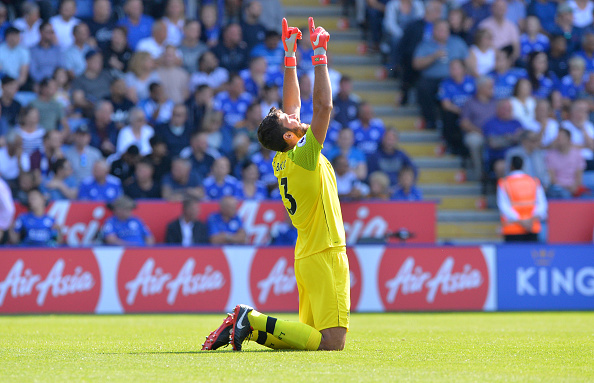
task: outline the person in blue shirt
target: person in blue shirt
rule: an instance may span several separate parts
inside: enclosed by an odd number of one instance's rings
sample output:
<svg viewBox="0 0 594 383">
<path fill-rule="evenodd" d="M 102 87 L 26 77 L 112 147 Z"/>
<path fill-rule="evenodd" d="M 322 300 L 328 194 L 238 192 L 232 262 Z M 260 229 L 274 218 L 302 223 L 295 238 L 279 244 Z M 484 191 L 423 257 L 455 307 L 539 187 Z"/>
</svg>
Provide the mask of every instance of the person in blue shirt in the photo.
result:
<svg viewBox="0 0 594 383">
<path fill-rule="evenodd" d="M 93 175 L 87 179 L 83 180 L 79 188 L 78 199 L 81 200 L 100 201 L 111 202 L 123 194 L 123 191 L 120 179 L 109 174 L 109 167 L 105 160 L 98 160 L 93 166 Z"/>
<path fill-rule="evenodd" d="M 518 80 L 522 78 L 528 78 L 527 72 L 523 69 L 519 68 L 511 68 L 511 62 L 510 51 L 506 50 L 498 50 L 496 53 L 495 70 L 488 75 L 493 79 L 493 95 L 494 99 L 499 100 L 509 98 L 512 96 L 514 87 Z"/>
<path fill-rule="evenodd" d="M 135 203 L 129 196 L 121 196 L 107 206 L 113 212 L 113 216 L 109 217 L 105 222 L 102 228 L 102 237 L 106 245 L 131 246 L 154 246 L 155 240 L 150 230 L 141 219 L 132 215 L 132 211 L 137 207 Z"/>
<path fill-rule="evenodd" d="M 398 148 L 399 137 L 398 132 L 395 128 L 389 126 L 386 130 L 382 138 L 381 144 L 376 152 L 367 158 L 368 168 L 369 174 L 380 171 L 387 175 L 390 181 L 390 185 L 396 185 L 399 173 L 403 167 L 408 166 L 413 168 L 416 176 L 417 172 L 416 167 L 408 155 Z"/>
<path fill-rule="evenodd" d="M 354 143 L 354 135 L 351 129 L 346 128 L 341 130 L 338 137 L 336 146 L 332 147 L 326 155 L 327 159 L 331 162 L 340 155 L 342 155 L 347 158 L 349 166 L 349 170 L 355 174 L 360 181 L 367 177 L 367 161 L 366 156 L 363 152 L 353 145 Z"/>
<path fill-rule="evenodd" d="M 199 173 L 192 171 L 192 165 L 189 159 L 178 157 L 173 159 L 171 166 L 171 172 L 162 177 L 161 184 L 161 194 L 164 199 L 171 201 L 181 201 L 187 198 L 203 199 L 204 195 L 201 179 Z"/>
<path fill-rule="evenodd" d="M 27 195 L 28 212 L 18 216 L 14 224 L 13 228 L 9 233 L 10 240 L 14 244 L 21 244 L 27 246 L 48 246 L 55 245 L 60 239 L 60 229 L 54 218 L 45 213 L 46 201 L 40 190 L 36 189 L 31 189 Z"/>
<path fill-rule="evenodd" d="M 223 91 L 216 95 L 213 101 L 213 109 L 217 111 L 221 111 L 223 114 L 224 125 L 232 127 L 236 125 L 236 124 L 244 119 L 248 107 L 252 102 L 252 96 L 248 93 L 245 90 L 243 79 L 237 74 L 232 74 L 229 78 L 227 91 Z"/>
<path fill-rule="evenodd" d="M 242 168 L 242 178 L 238 186 L 236 197 L 242 200 L 264 200 L 269 198 L 268 190 L 265 184 L 259 180 L 259 174 L 258 167 L 253 162 L 249 161 L 244 162 Z"/>
<path fill-rule="evenodd" d="M 73 170 L 71 165 L 67 159 L 63 158 L 59 158 L 52 164 L 51 169 L 54 176 L 42 182 L 42 190 L 44 193 L 49 195 L 49 200 L 71 200 L 76 199 L 78 192 L 76 179 L 73 175 Z"/>
<path fill-rule="evenodd" d="M 218 157 L 212 166 L 211 175 L 204 180 L 203 185 L 206 198 L 213 200 L 218 200 L 225 196 L 235 196 L 239 194 L 240 185 L 238 180 L 234 177 L 230 175 L 230 163 L 228 157 Z"/>
<path fill-rule="evenodd" d="M 333 120 L 337 121 L 343 126 L 348 126 L 349 123 L 357 119 L 357 116 L 360 100 L 357 96 L 352 93 L 353 84 L 351 78 L 345 75 L 340 78 L 339 89 L 333 100 Z M 328 141 L 328 133 L 327 135 L 326 144 Z"/>
<path fill-rule="evenodd" d="M 572 7 L 566 2 L 557 6 L 555 21 L 555 24 L 550 32 L 550 35 L 563 35 L 567 43 L 567 51 L 571 54 L 578 50 L 581 42 L 583 32 L 582 28 L 576 27 L 574 24 L 574 12 Z"/>
<path fill-rule="evenodd" d="M 285 212 L 285 220 L 282 222 L 278 222 L 272 225 L 270 234 L 271 240 L 270 245 L 287 246 L 295 246 L 297 240 L 298 234 L 297 229 L 293 225 L 290 219 L 288 212 Z"/>
<path fill-rule="evenodd" d="M 585 90 L 585 85 L 588 79 L 585 69 L 586 64 L 583 58 L 578 56 L 574 56 L 569 61 L 569 74 L 561 79 L 559 86 L 559 91 L 563 99 L 564 104 L 568 106 Z"/>
<path fill-rule="evenodd" d="M 236 198 L 232 196 L 225 196 L 219 201 L 220 210 L 219 212 L 211 214 L 208 219 L 208 226 L 210 243 L 216 245 L 239 244 L 244 244 L 246 241 L 246 233 L 243 227 L 243 224 L 240 218 L 237 214 L 238 208 L 238 202 Z"/>
<path fill-rule="evenodd" d="M 348 126 L 353 131 L 355 140 L 355 146 L 367 155 L 374 153 L 377 149 L 385 130 L 384 122 L 378 118 L 374 118 L 374 114 L 372 106 L 366 102 L 362 102 L 359 106 L 358 119 L 351 122 Z"/>
<path fill-rule="evenodd" d="M 310 77 L 306 74 L 302 74 L 299 78 L 300 97 L 301 101 L 300 118 L 300 122 L 307 124 L 311 124 L 313 116 L 313 101 L 312 86 Z"/>
<path fill-rule="evenodd" d="M 439 87 L 437 96 L 440 101 L 443 111 L 442 115 L 443 125 L 443 129 L 442 133 L 445 140 L 451 153 L 457 155 L 466 155 L 467 151 L 463 141 L 463 134 L 459 125 L 459 120 L 462 108 L 467 101 L 472 98 L 476 90 L 476 85 L 473 77 L 466 74 L 465 67 L 462 60 L 452 60 L 450 63 L 450 76 L 442 81 Z"/>
<path fill-rule="evenodd" d="M 266 33 L 264 42 L 257 45 L 250 52 L 251 57 L 263 57 L 266 59 L 268 66 L 268 71 L 274 71 L 283 63 L 284 55 L 284 49 L 278 32 L 274 31 L 267 31 Z"/>
<path fill-rule="evenodd" d="M 548 34 L 552 34 L 555 27 L 555 17 L 557 9 L 557 2 L 548 0 L 535 0 L 531 1 L 527 8 L 527 14 L 530 16 L 536 16 L 539 20 L 543 28 Z"/>
<path fill-rule="evenodd" d="M 526 25 L 526 32 L 520 36 L 520 58 L 525 65 L 529 54 L 533 52 L 548 52 L 550 47 L 549 42 L 549 38 L 545 35 L 541 33 L 541 26 L 537 17 L 533 16 L 528 16 L 525 21 Z"/>
<path fill-rule="evenodd" d="M 140 0 L 127 0 L 125 4 L 124 9 L 126 16 L 117 24 L 126 27 L 128 34 L 128 44 L 134 51 L 137 44 L 140 40 L 151 36 L 152 28 L 154 21 L 152 17 L 143 14 L 143 2 Z"/>
<path fill-rule="evenodd" d="M 494 171 L 495 175 L 499 178 L 505 175 L 505 166 L 504 159 L 506 151 L 520 142 L 520 137 L 523 130 L 521 123 L 513 118 L 512 113 L 512 107 L 509 100 L 500 100 L 497 105 L 496 116 L 486 122 L 482 128 L 486 143 L 487 157 L 486 165 L 489 171 Z"/>
<path fill-rule="evenodd" d="M 398 183 L 393 194 L 391 198 L 392 200 L 411 201 L 419 201 L 423 199 L 422 195 L 422 191 L 415 185 L 415 171 L 412 167 L 408 166 L 404 166 L 400 171 L 398 178 Z"/>
<path fill-rule="evenodd" d="M 250 159 L 258 168 L 260 175 L 260 180 L 265 183 L 267 187 L 271 187 L 278 186 L 278 181 L 274 174 L 272 163 L 275 153 L 261 146 L 260 145 L 260 150 L 252 155 Z"/>
<path fill-rule="evenodd" d="M 585 34 L 582 39 L 582 50 L 575 52 L 574 56 L 577 56 L 583 58 L 585 62 L 585 67 L 587 72 L 594 72 L 594 30 Z"/>
<path fill-rule="evenodd" d="M 533 94 L 535 98 L 548 99 L 552 93 L 557 92 L 558 84 L 558 79 L 554 73 L 548 69 L 548 59 L 546 53 L 542 52 L 534 52 L 529 55 L 528 62 L 528 73 L 533 89 Z"/>
</svg>

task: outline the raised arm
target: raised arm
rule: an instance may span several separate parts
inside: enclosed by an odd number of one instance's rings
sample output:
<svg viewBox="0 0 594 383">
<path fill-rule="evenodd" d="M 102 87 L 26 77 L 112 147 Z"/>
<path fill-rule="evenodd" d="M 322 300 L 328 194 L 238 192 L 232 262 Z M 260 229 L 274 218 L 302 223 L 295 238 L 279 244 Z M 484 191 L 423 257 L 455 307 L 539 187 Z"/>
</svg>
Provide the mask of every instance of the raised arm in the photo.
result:
<svg viewBox="0 0 594 383">
<path fill-rule="evenodd" d="M 313 96 L 313 114 L 311 126 L 312 132 L 320 144 L 324 143 L 330 120 L 331 112 L 333 107 L 331 86 L 328 72 L 326 50 L 327 52 L 327 46 L 330 36 L 324 28 L 320 27 L 316 28 L 312 17 L 309 17 L 310 38 L 314 52 L 312 59 L 315 74 Z"/>
<path fill-rule="evenodd" d="M 283 111 L 290 115 L 295 114 L 299 117 L 301 105 L 299 85 L 297 75 L 295 54 L 297 45 L 296 40 L 302 38 L 302 33 L 297 27 L 288 27 L 286 18 L 283 18 L 282 23 L 282 39 L 285 51 L 285 66 L 283 88 Z"/>
</svg>

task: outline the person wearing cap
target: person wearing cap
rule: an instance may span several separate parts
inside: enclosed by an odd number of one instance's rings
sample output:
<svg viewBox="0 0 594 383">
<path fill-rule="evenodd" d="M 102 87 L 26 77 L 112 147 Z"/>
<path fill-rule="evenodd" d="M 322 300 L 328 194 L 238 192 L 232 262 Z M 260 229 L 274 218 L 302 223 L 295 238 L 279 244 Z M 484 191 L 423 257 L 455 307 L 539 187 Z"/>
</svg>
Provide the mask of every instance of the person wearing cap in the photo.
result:
<svg viewBox="0 0 594 383">
<path fill-rule="evenodd" d="M 78 183 L 92 175 L 92 170 L 95 163 L 103 158 L 99 150 L 89 145 L 91 138 L 88 126 L 86 125 L 81 125 L 74 133 L 74 144 L 70 147 L 64 150 L 64 157 L 69 161 L 72 166 L 74 175 Z"/>
<path fill-rule="evenodd" d="M 116 177 L 109 174 L 109 165 L 102 159 L 93 164 L 92 176 L 82 181 L 79 188 L 78 199 L 80 200 L 99 201 L 112 202 L 123 194 L 121 181 Z"/>
<path fill-rule="evenodd" d="M 30 57 L 29 50 L 20 44 L 21 36 L 20 30 L 12 26 L 7 28 L 4 34 L 5 43 L 0 44 L 0 68 L 4 74 L 12 77 L 16 79 L 20 87 L 27 81 L 30 61 Z"/>
<path fill-rule="evenodd" d="M 138 217 L 132 215 L 132 211 L 136 208 L 136 203 L 129 197 L 125 196 L 121 196 L 107 206 L 113 212 L 113 216 L 107 219 L 102 228 L 101 233 L 104 243 L 108 245 L 129 246 L 151 246 L 155 244 L 155 239 L 147 225 Z"/>
<path fill-rule="evenodd" d="M 551 35 L 563 35 L 567 42 L 567 51 L 570 55 L 579 49 L 581 42 L 582 34 L 582 30 L 574 25 L 573 9 L 566 3 L 558 4 L 555 21 L 555 26 L 552 28 Z"/>
<path fill-rule="evenodd" d="M 90 50 L 85 54 L 86 68 L 84 72 L 79 76 L 75 78 L 72 84 L 72 98 L 74 106 L 82 108 L 87 116 L 91 116 L 94 108 L 94 104 L 103 99 L 107 98 L 110 94 L 110 87 L 113 77 L 108 71 L 104 70 L 103 63 L 103 57 L 100 51 L 94 50 Z"/>
<path fill-rule="evenodd" d="M 62 53 L 57 43 L 54 28 L 49 22 L 42 22 L 39 28 L 41 38 L 38 44 L 30 48 L 30 61 L 29 74 L 32 81 L 38 83 L 45 78 L 52 77 L 55 70 L 57 68 L 61 65 L 62 59 Z"/>
</svg>

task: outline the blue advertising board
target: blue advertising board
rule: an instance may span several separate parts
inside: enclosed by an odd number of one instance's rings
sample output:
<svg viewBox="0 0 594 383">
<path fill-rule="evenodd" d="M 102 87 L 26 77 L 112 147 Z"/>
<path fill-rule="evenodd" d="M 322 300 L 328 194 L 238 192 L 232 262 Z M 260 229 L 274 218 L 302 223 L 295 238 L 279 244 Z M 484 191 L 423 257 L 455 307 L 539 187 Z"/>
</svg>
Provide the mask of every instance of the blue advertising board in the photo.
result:
<svg viewBox="0 0 594 383">
<path fill-rule="evenodd" d="M 557 246 L 537 245 L 502 245 L 497 247 L 497 274 L 498 310 L 594 310 L 594 246 L 561 245 Z"/>
</svg>

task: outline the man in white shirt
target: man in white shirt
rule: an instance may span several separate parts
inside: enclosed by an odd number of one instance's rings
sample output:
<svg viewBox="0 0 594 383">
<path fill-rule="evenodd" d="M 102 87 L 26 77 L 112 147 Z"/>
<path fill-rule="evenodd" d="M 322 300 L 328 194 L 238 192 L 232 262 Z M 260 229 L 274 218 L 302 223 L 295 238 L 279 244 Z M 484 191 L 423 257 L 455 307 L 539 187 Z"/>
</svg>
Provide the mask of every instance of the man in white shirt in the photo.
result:
<svg viewBox="0 0 594 383">
<path fill-rule="evenodd" d="M 49 20 L 54 29 L 58 43 L 62 50 L 64 50 L 73 44 L 74 38 L 72 33 L 74 26 L 78 24 L 81 21 L 73 16 L 76 14 L 76 2 L 73 0 L 64 0 L 60 6 L 59 14 L 53 17 Z"/>
<path fill-rule="evenodd" d="M 23 3 L 22 10 L 23 17 L 14 20 L 13 26 L 21 31 L 21 44 L 26 48 L 30 48 L 38 44 L 41 38 L 39 28 L 42 23 L 40 16 L 40 11 L 38 6 L 35 2 L 27 2 Z"/>
<path fill-rule="evenodd" d="M 163 20 L 158 20 L 153 24 L 152 29 L 152 33 L 151 37 L 144 38 L 139 41 L 136 47 L 136 51 L 143 51 L 147 52 L 151 54 L 152 58 L 156 60 L 160 58 L 164 52 L 166 47 L 167 33 L 167 26 Z"/>
</svg>

